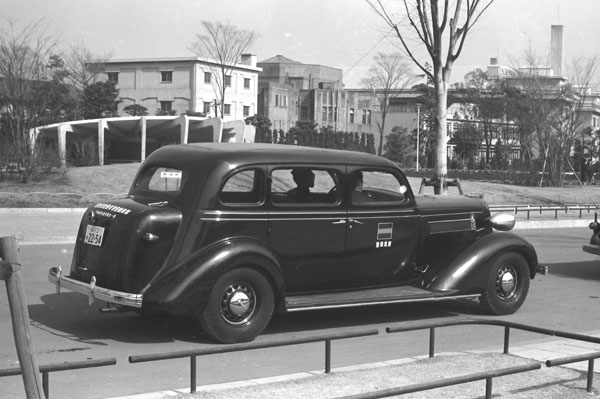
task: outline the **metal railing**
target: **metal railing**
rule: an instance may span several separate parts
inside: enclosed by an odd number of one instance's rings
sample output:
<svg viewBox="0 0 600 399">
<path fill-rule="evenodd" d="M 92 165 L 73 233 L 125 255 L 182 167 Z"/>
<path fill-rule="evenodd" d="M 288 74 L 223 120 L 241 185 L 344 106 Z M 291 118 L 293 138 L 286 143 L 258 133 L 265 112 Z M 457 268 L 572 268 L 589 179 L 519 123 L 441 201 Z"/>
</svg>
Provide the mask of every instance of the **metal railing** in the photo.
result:
<svg viewBox="0 0 600 399">
<path fill-rule="evenodd" d="M 44 393 L 46 399 L 50 399 L 49 390 L 49 374 L 53 372 L 80 369 L 116 365 L 117 361 L 113 358 L 108 358 L 106 359 L 102 359 L 81 361 L 49 364 L 41 365 L 38 368 L 42 375 L 42 386 Z M 20 368 L 7 368 L 5 369 L 0 369 L 0 377 L 15 376 L 23 374 Z"/>
<path fill-rule="evenodd" d="M 277 347 L 319 342 L 325 342 L 325 373 L 330 373 L 331 369 L 331 341 L 345 339 L 378 335 L 380 330 L 374 329 L 358 330 L 348 332 L 324 334 L 313 336 L 298 338 L 276 340 L 264 342 L 255 342 L 240 344 L 223 345 L 204 349 L 197 349 L 165 353 L 133 356 L 129 356 L 129 363 L 136 363 L 190 357 L 190 392 L 195 394 L 197 387 L 196 379 L 197 361 L 197 357 L 207 355 Z"/>
<path fill-rule="evenodd" d="M 514 329 L 552 336 L 575 340 L 600 344 L 600 337 L 591 336 L 532 326 L 508 321 L 489 319 L 460 319 L 437 322 L 426 322 L 402 323 L 404 324 L 385 328 L 387 333 L 405 332 L 426 329 L 430 329 L 429 338 L 429 357 L 433 359 L 435 352 L 435 332 L 436 328 L 464 325 L 492 325 L 504 327 L 504 343 L 503 354 L 509 354 L 510 328 Z M 592 392 L 593 372 L 593 360 L 600 357 L 600 352 L 566 357 L 545 361 L 548 367 L 588 360 L 590 361 L 587 376 L 587 388 L 588 392 Z"/>
<path fill-rule="evenodd" d="M 516 215 L 525 213 L 528 221 L 532 212 L 541 214 L 548 212 L 554 212 L 554 219 L 558 219 L 559 212 L 563 212 L 566 214 L 573 211 L 578 212 L 579 218 L 582 218 L 583 212 L 584 210 L 588 213 L 595 212 L 600 208 L 600 204 L 570 204 L 572 205 L 552 206 L 514 205 L 490 205 L 489 207 L 491 212 L 504 212 L 508 211 L 512 212 Z"/>
<path fill-rule="evenodd" d="M 486 390 L 485 399 L 492 399 L 492 378 L 536 370 L 541 368 L 541 363 L 532 363 L 532 364 L 510 367 L 469 374 L 464 376 L 445 378 L 434 381 L 436 382 L 421 383 L 364 393 L 340 397 L 335 399 L 367 399 L 388 397 L 440 388 L 483 380 L 486 379 Z"/>
</svg>

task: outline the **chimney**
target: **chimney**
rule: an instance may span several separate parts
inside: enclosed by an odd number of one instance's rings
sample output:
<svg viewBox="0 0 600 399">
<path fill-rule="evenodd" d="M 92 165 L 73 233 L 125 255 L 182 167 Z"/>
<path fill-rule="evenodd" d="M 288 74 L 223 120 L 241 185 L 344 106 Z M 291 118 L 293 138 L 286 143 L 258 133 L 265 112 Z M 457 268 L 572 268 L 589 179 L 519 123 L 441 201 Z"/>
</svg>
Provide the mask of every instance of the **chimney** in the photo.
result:
<svg viewBox="0 0 600 399">
<path fill-rule="evenodd" d="M 552 25 L 551 28 L 551 67 L 553 71 L 553 75 L 557 77 L 563 77 L 563 25 Z"/>
<path fill-rule="evenodd" d="M 252 67 L 256 67 L 257 61 L 257 56 L 252 54 L 246 53 L 245 54 L 241 54 L 241 64 L 247 65 Z"/>
<path fill-rule="evenodd" d="M 493 57 L 495 58 L 490 58 L 490 65 L 494 66 L 498 64 L 498 62 L 497 58 Z"/>
</svg>

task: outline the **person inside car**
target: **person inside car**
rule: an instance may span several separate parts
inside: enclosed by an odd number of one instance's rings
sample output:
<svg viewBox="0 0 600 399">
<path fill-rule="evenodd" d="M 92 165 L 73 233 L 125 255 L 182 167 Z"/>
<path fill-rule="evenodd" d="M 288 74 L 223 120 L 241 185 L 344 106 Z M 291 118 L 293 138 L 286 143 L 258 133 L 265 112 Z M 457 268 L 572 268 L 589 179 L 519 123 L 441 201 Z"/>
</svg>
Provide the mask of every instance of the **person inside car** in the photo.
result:
<svg viewBox="0 0 600 399">
<path fill-rule="evenodd" d="M 311 169 L 307 168 L 296 168 L 291 171 L 293 178 L 294 182 L 296 183 L 297 187 L 287 192 L 287 196 L 291 199 L 295 201 L 302 202 L 306 202 L 311 201 L 313 196 L 310 191 L 310 188 L 314 187 L 315 178 L 315 174 Z"/>
<path fill-rule="evenodd" d="M 363 175 L 361 171 L 356 171 L 350 175 L 351 181 L 351 186 L 353 189 L 351 196 L 351 201 L 356 204 L 359 203 L 371 202 L 372 200 L 367 194 L 362 191 L 363 187 Z"/>
</svg>

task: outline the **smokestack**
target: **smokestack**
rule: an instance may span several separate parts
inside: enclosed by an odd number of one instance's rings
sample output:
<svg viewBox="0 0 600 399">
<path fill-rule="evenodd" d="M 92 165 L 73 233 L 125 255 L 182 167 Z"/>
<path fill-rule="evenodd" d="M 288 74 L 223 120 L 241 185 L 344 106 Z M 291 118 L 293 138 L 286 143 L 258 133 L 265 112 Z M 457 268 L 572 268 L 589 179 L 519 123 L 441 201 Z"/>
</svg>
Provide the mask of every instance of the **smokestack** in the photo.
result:
<svg viewBox="0 0 600 399">
<path fill-rule="evenodd" d="M 563 77 L 563 25 L 551 25 L 551 67 L 553 71 L 553 75 L 557 77 Z"/>
</svg>

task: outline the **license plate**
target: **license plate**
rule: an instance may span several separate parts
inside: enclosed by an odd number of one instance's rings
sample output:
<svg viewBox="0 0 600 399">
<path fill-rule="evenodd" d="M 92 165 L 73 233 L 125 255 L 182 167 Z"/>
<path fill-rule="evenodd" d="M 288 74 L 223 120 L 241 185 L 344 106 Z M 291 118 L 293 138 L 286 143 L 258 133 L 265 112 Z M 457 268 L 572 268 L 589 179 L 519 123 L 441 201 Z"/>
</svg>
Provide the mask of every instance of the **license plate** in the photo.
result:
<svg viewBox="0 0 600 399">
<path fill-rule="evenodd" d="M 84 243 L 95 246 L 101 246 L 102 244 L 104 232 L 105 229 L 103 227 L 91 225 L 87 225 L 86 229 L 86 233 L 84 239 Z"/>
</svg>

